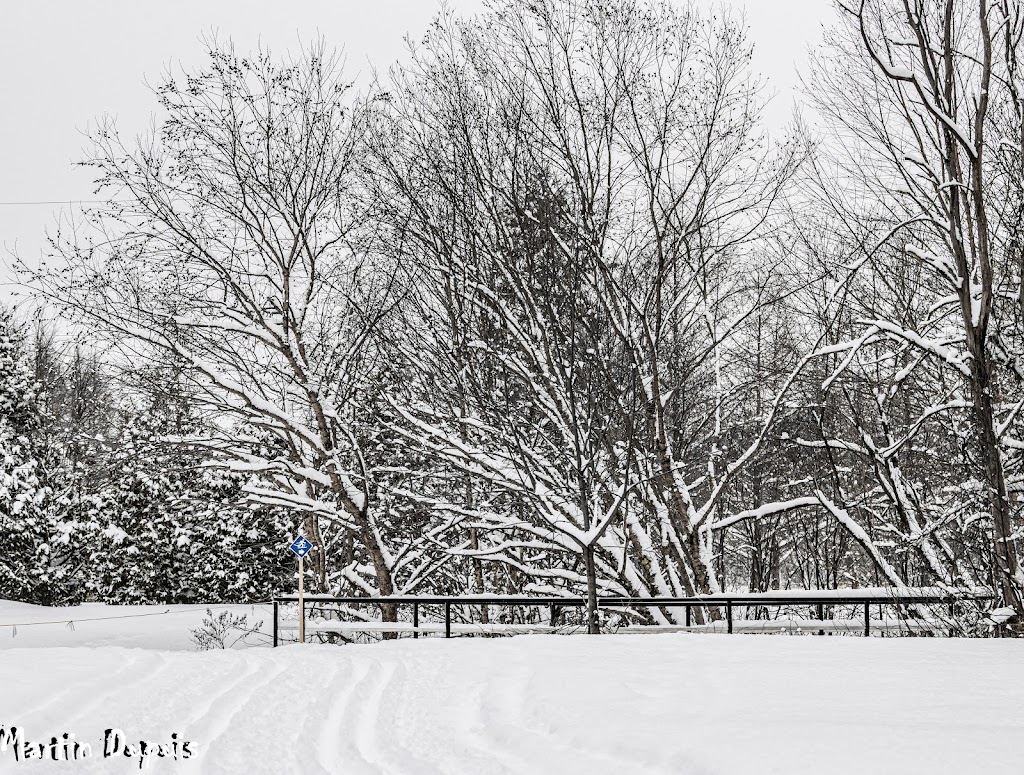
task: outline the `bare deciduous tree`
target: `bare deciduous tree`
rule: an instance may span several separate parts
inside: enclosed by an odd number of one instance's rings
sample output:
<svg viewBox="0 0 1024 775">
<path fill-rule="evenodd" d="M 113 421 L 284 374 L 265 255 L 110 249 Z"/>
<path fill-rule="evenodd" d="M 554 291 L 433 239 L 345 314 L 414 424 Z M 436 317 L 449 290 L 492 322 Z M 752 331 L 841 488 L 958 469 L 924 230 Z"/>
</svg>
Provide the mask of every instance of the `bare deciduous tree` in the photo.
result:
<svg viewBox="0 0 1024 775">
<path fill-rule="evenodd" d="M 888 361 L 876 376 L 877 413 L 882 426 L 904 428 L 880 443 L 859 423 L 859 437 L 845 446 L 868 459 L 906 532 L 940 581 L 965 578 L 937 531 L 952 517 L 927 518 L 923 495 L 906 477 L 907 455 L 928 450 L 924 435 L 933 424 L 963 415 L 973 428 L 973 474 L 979 478 L 989 514 L 990 573 L 1000 604 L 1024 614 L 1024 578 L 1016 546 L 1015 511 L 1011 496 L 1021 458 L 1014 435 L 1020 413 L 1021 273 L 1019 204 L 1021 200 L 1021 108 L 1018 56 L 1024 31 L 1019 4 L 992 0 L 863 0 L 841 4 L 847 23 L 834 39 L 835 63 L 820 65 L 811 93 L 818 111 L 844 139 L 825 146 L 831 158 L 837 159 L 839 174 L 821 179 L 819 200 L 854 239 L 845 270 L 836 272 L 835 298 L 855 301 L 862 315 L 830 382 L 854 366 Z M 845 442 L 823 439 L 821 444 L 837 448 Z"/>
<path fill-rule="evenodd" d="M 347 555 L 338 580 L 367 592 L 390 594 L 395 590 L 394 565 L 399 559 L 374 521 L 372 474 L 365 461 L 362 408 L 382 368 L 370 337 L 392 302 L 392 285 L 363 217 L 368 205 L 358 182 L 361 124 L 335 56 L 318 44 L 292 60 L 278 64 L 266 51 L 249 58 L 213 41 L 206 71 L 169 76 L 156 91 L 162 116 L 159 125 L 136 145 L 125 144 L 110 121 L 95 129 L 89 161 L 111 203 L 90 213 L 87 223 L 57 235 L 52 243 L 66 264 L 62 270 L 38 275 L 45 295 L 115 341 L 127 358 L 143 359 L 162 351 L 184 366 L 196 384 L 197 396 L 220 430 L 209 437 L 177 440 L 214 449 L 229 468 L 252 474 L 248 495 L 257 502 L 287 506 L 302 515 L 302 528 L 320 550 L 314 558 L 321 585 L 328 581 L 321 519 L 331 523 L 336 543 L 354 542 L 359 551 Z"/>
<path fill-rule="evenodd" d="M 775 395 L 755 421 L 759 429 L 744 447 L 728 450 L 722 438 L 735 388 L 726 375 L 731 343 L 752 311 L 776 299 L 765 242 L 777 196 L 796 163 L 793 147 L 770 148 L 758 125 L 759 89 L 747 71 L 749 49 L 738 21 L 626 0 L 613 3 L 548 1 L 505 8 L 495 5 L 480 23 L 443 18 L 416 52 L 412 71 L 399 79 L 378 122 L 377 163 L 385 171 L 383 200 L 394 202 L 412 264 L 422 271 L 416 327 L 444 336 L 436 358 L 424 359 L 418 340 L 408 356 L 429 369 L 444 369 L 462 398 L 447 408 L 412 394 L 398 410 L 409 441 L 521 502 L 535 522 L 525 524 L 518 510 L 471 514 L 493 534 L 516 527 L 525 538 L 502 541 L 475 553 L 490 560 L 524 565 L 512 550 L 578 552 L 592 606 L 599 583 L 629 594 L 689 594 L 717 590 L 711 536 L 722 495 L 757 451 L 779 405 Z M 526 573 L 577 582 L 575 574 L 530 566 Z"/>
</svg>

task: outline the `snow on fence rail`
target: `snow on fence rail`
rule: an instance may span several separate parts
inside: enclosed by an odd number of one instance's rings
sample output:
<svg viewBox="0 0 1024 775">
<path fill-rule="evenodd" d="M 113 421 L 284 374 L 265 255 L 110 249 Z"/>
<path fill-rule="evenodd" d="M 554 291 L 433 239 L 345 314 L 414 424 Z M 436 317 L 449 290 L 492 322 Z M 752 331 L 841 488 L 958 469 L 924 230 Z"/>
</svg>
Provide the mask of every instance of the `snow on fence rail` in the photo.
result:
<svg viewBox="0 0 1024 775">
<path fill-rule="evenodd" d="M 656 597 L 638 598 L 607 596 L 598 598 L 598 609 L 685 608 L 685 625 L 627 625 L 613 628 L 620 633 L 688 631 L 703 632 L 789 632 L 816 631 L 820 633 L 862 631 L 866 637 L 872 632 L 939 631 L 948 627 L 950 623 L 937 618 L 885 617 L 882 606 L 903 605 L 953 604 L 964 601 L 980 602 L 993 599 L 992 591 L 985 589 L 955 589 L 939 587 L 897 588 L 871 588 L 822 590 L 779 590 L 762 593 L 719 593 L 690 597 Z M 482 594 L 463 596 L 418 596 L 414 595 L 379 597 L 305 595 L 299 616 L 304 618 L 306 606 L 340 605 L 411 606 L 413 622 L 353 621 L 312 622 L 306 625 L 306 631 L 336 633 L 411 633 L 415 639 L 421 634 L 443 634 L 448 639 L 454 634 L 509 634 L 562 632 L 573 629 L 557 625 L 558 610 L 562 608 L 586 608 L 584 597 L 537 597 Z M 452 607 L 485 605 L 549 608 L 549 624 L 460 623 L 452 621 Z M 814 604 L 818 618 L 810 619 L 789 617 L 771 620 L 733 618 L 733 607 L 783 607 Z M 280 622 L 279 604 L 300 602 L 297 594 L 274 597 L 273 644 L 279 645 L 279 631 L 299 628 Z M 692 608 L 725 608 L 725 620 L 701 624 L 691 624 Z M 863 606 L 863 618 L 824 619 L 824 606 Z M 442 606 L 444 623 L 420 623 L 421 606 Z M 872 604 L 879 608 L 879 618 L 872 619 L 870 613 Z"/>
</svg>

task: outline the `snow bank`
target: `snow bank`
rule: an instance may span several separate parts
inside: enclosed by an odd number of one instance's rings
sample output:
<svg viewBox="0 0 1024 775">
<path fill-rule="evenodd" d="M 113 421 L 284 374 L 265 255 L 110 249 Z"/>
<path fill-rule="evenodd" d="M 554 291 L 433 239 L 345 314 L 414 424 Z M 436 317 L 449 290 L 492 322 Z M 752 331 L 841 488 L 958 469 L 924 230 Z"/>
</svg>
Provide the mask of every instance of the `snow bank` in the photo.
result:
<svg viewBox="0 0 1024 775">
<path fill-rule="evenodd" d="M 165 650 L 197 650 L 190 633 L 202 625 L 208 609 L 215 615 L 228 610 L 233 616 L 246 616 L 248 625 L 253 626 L 262 621 L 260 632 L 248 637 L 241 645 L 270 645 L 273 617 L 272 605 L 109 605 L 94 603 L 65 607 L 47 607 L 0 600 L 0 649 L 35 647 L 72 647 L 113 645 Z"/>
<path fill-rule="evenodd" d="M 156 761 L 146 771 L 173 773 L 473 773 L 618 773 L 737 773 L 956 773 L 1016 771 L 1019 745 L 1024 736 L 1021 689 L 1024 684 L 1024 643 L 1006 640 L 820 638 L 668 634 L 645 636 L 533 636 L 508 639 L 407 640 L 366 646 L 305 646 L 192 653 L 116 648 L 15 648 L 0 653 L 0 725 L 18 725 L 35 741 L 70 731 L 101 749 L 104 728 L 119 727 L 130 740 L 189 740 L 196 755 L 187 761 Z M 15 765 L 10 751 L 0 754 L 0 772 L 138 772 L 138 762 L 94 759 L 71 763 Z"/>
</svg>

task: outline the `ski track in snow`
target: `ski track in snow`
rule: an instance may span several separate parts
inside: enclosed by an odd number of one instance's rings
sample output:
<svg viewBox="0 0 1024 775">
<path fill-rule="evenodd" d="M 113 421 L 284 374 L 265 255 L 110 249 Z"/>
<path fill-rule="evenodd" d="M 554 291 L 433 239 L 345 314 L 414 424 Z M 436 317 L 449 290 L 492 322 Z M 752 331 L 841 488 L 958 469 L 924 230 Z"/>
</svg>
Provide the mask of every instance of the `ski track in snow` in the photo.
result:
<svg viewBox="0 0 1024 775">
<path fill-rule="evenodd" d="M 1024 731 L 1024 642 L 1004 641 L 685 635 L 584 637 L 526 636 L 510 639 L 425 639 L 364 646 L 305 646 L 196 653 L 103 647 L 13 649 L 0 651 L 0 725 L 24 727 L 29 739 L 44 740 L 70 730 L 101 754 L 103 728 L 123 728 L 129 741 L 169 742 L 171 731 L 194 743 L 195 757 L 186 761 L 152 761 L 142 772 L 334 775 L 506 775 L 510 773 L 736 775 L 768 773 L 929 773 L 1012 772 Z M 138 762 L 123 757 L 63 763 L 15 763 L 10 752 L 0 754 L 0 772 L 138 773 Z"/>
<path fill-rule="evenodd" d="M 24 708 L 19 714 L 20 723 L 34 729 L 36 718 L 45 719 L 48 711 L 53 707 L 73 709 L 78 719 L 87 718 L 90 709 L 102 703 L 104 692 L 93 678 L 85 682 L 74 682 L 61 685 L 54 691 L 33 695 L 34 704 Z M 158 669 L 165 658 L 161 653 L 140 652 L 127 660 L 111 654 L 102 666 L 103 682 L 118 685 L 126 683 L 133 685 L 150 675 L 154 669 Z M 38 671 L 27 671 L 19 677 L 29 684 L 36 684 L 42 681 Z M 68 649 L 66 655 L 69 660 L 74 658 L 75 651 Z M 17 688 L 9 683 L 4 687 L 4 691 L 13 691 Z"/>
<path fill-rule="evenodd" d="M 343 667 L 336 667 L 331 676 L 331 682 L 336 688 L 336 695 L 317 698 L 321 701 L 328 703 L 329 707 L 318 734 L 317 761 L 321 772 L 331 772 L 332 763 L 344 761 L 352 763 L 352 754 L 342 737 L 337 731 L 346 728 L 345 723 L 351 705 L 351 701 L 357 683 L 365 678 L 370 669 L 368 665 L 362 667 L 362 674 L 357 677 L 353 664 Z M 302 738 L 296 738 L 295 743 L 300 744 Z M 363 760 L 363 766 L 370 764 Z M 343 679 L 338 678 L 344 673 Z"/>
<path fill-rule="evenodd" d="M 233 678 L 230 684 L 218 688 L 201 709 L 183 723 L 185 729 L 203 729 L 203 746 L 214 754 L 220 750 L 219 742 L 234 729 L 241 728 L 247 720 L 245 711 L 250 706 L 259 701 L 259 697 L 274 680 L 280 677 L 279 673 L 260 670 L 261 666 L 258 662 L 247 666 L 243 673 Z M 199 762 L 190 763 L 190 769 L 199 770 Z M 232 727 L 232 722 L 236 720 L 240 722 L 237 727 Z M 231 746 L 224 746 L 224 750 L 231 750 Z M 257 678 L 263 672 L 265 677 Z M 214 766 L 214 762 L 210 761 L 209 766 Z"/>
</svg>

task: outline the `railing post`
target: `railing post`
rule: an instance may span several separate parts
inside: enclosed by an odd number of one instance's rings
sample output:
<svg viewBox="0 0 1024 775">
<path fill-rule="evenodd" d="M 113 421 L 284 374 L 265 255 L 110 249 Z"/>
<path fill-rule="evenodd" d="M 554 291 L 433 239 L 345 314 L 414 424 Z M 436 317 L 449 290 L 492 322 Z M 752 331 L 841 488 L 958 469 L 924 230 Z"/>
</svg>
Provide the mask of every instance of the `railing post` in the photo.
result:
<svg viewBox="0 0 1024 775">
<path fill-rule="evenodd" d="M 549 624 L 552 628 L 555 627 L 556 619 L 556 607 L 553 603 L 549 605 Z"/>
<path fill-rule="evenodd" d="M 414 629 L 413 636 L 416 640 L 419 636 L 418 628 L 419 624 L 419 603 L 414 601 L 413 606 L 413 625 Z"/>
<path fill-rule="evenodd" d="M 451 638 L 451 602 L 446 600 L 444 604 L 445 622 L 445 638 Z"/>
<path fill-rule="evenodd" d="M 685 607 L 685 626 L 690 628 L 691 624 L 691 607 L 688 603 Z"/>
<path fill-rule="evenodd" d="M 865 637 L 870 637 L 870 603 L 865 600 L 864 607 L 864 633 Z"/>
<path fill-rule="evenodd" d="M 817 607 L 817 616 L 819 621 L 824 621 L 824 617 L 823 604 L 818 602 Z M 818 636 L 824 636 L 825 634 L 824 629 L 819 629 Z"/>
<path fill-rule="evenodd" d="M 727 619 L 727 631 L 730 635 L 733 633 L 733 621 L 732 602 L 728 601 L 726 605 Z"/>
<path fill-rule="evenodd" d="M 278 623 L 279 603 L 275 600 L 273 603 L 273 646 L 275 649 L 278 645 Z"/>
</svg>

